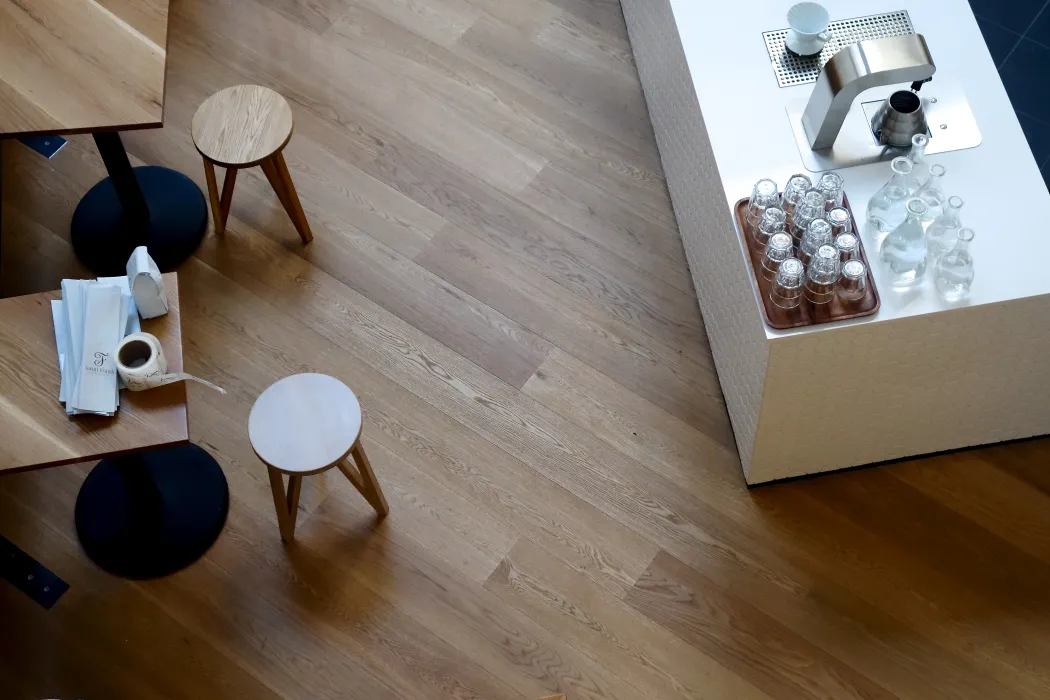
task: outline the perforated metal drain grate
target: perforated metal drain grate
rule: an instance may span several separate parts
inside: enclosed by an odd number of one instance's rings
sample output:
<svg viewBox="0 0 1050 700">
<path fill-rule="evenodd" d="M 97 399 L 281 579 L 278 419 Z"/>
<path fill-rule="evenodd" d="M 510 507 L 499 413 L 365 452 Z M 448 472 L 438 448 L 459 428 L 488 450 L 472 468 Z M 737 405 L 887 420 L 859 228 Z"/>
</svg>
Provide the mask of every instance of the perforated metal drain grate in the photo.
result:
<svg viewBox="0 0 1050 700">
<path fill-rule="evenodd" d="M 910 34 L 915 32 L 907 10 L 831 22 L 829 28 L 833 36 L 825 45 L 820 54 L 809 57 L 802 57 L 792 53 L 785 47 L 786 28 L 762 33 L 780 87 L 785 87 L 815 82 L 821 69 L 828 60 L 843 47 L 862 40 Z"/>
</svg>

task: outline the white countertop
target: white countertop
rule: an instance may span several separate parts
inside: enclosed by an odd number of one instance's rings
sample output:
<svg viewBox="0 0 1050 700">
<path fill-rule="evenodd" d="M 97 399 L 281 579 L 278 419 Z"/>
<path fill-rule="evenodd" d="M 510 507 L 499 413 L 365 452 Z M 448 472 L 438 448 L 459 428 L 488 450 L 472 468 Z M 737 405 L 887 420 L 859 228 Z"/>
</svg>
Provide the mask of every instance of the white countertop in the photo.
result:
<svg viewBox="0 0 1050 700">
<path fill-rule="evenodd" d="M 1050 197 L 968 3 L 964 0 L 864 0 L 823 0 L 833 20 L 907 9 L 917 32 L 924 35 L 938 69 L 929 88 L 945 77 L 963 85 L 984 141 L 975 148 L 928 156 L 928 162 L 945 165 L 945 194 L 963 197 L 962 221 L 978 234 L 971 248 L 975 261 L 976 277 L 968 299 L 954 304 L 941 301 L 932 286 L 932 265 L 922 286 L 905 292 L 896 291 L 885 280 L 871 233 L 863 231 L 867 201 L 891 175 L 888 162 L 838 170 L 862 232 L 882 301 L 879 313 L 867 318 L 788 331 L 766 328 L 768 337 L 826 331 L 854 323 L 874 323 L 971 305 L 988 304 L 1050 293 L 1050 272 L 1045 261 L 1050 255 L 1050 231 L 1034 225 L 1032 213 L 1050 211 Z M 787 27 L 785 16 L 792 0 L 770 0 L 717 4 L 701 0 L 670 0 L 723 184 L 728 207 L 749 194 L 756 179 L 771 177 L 782 187 L 792 173 L 809 173 L 803 165 L 784 107 L 789 100 L 808 98 L 814 84 L 779 88 L 761 32 Z M 870 98 L 863 92 L 855 104 Z"/>
</svg>

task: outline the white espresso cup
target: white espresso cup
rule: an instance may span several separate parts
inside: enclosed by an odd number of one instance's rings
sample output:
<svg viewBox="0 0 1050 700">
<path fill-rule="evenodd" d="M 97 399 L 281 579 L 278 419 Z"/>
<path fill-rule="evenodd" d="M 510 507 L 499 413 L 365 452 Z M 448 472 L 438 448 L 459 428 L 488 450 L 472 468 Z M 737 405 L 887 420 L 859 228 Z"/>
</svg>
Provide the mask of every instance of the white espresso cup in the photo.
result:
<svg viewBox="0 0 1050 700">
<path fill-rule="evenodd" d="M 815 2 L 802 2 L 791 7 L 787 14 L 789 29 L 785 41 L 787 48 L 798 55 L 807 56 L 814 55 L 820 52 L 827 41 L 832 37 L 828 29 L 830 22 L 830 16 L 827 10 L 821 5 Z"/>
</svg>

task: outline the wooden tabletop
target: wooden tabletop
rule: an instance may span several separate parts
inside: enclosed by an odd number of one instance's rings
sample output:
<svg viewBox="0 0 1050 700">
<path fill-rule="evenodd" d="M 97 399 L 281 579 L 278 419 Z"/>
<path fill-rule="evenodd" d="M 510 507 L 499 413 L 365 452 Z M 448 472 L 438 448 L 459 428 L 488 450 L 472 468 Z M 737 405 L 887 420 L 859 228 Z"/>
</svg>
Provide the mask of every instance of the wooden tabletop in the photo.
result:
<svg viewBox="0 0 1050 700">
<path fill-rule="evenodd" d="M 187 443 L 189 439 L 185 384 L 181 382 L 142 392 L 120 391 L 120 409 L 114 417 L 92 416 L 68 417 L 58 399 L 60 378 L 50 301 L 61 297 L 60 291 L 43 293 L 0 300 L 0 472 L 56 466 L 148 449 Z M 170 312 L 164 316 L 142 321 L 142 329 L 160 339 L 171 372 L 182 371 L 182 349 L 177 276 L 168 272 L 164 277 Z"/>
<path fill-rule="evenodd" d="M 0 135 L 39 133 L 67 133 L 159 127 L 162 123 L 169 0 L 0 0 Z"/>
</svg>

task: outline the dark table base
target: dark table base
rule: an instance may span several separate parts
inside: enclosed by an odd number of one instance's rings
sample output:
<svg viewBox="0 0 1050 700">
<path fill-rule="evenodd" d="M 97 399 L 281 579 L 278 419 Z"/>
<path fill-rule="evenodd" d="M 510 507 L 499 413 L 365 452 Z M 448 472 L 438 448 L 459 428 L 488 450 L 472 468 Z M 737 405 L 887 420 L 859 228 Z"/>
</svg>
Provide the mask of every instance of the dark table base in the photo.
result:
<svg viewBox="0 0 1050 700">
<path fill-rule="evenodd" d="M 102 460 L 91 472 L 83 483 L 76 502 L 75 521 L 80 542 L 87 556 L 105 571 L 127 578 L 142 579 L 165 576 L 183 568 L 200 558 L 217 538 L 224 526 L 229 506 L 228 486 L 221 468 L 209 454 L 195 444 Z"/>
<path fill-rule="evenodd" d="M 207 207 L 205 197 L 197 185 L 188 177 L 176 171 L 158 166 L 143 166 L 131 169 L 148 209 L 139 217 L 133 216 L 123 204 L 111 176 L 95 185 L 78 204 L 72 219 L 71 238 L 77 257 L 96 274 L 110 276 L 125 275 L 127 261 L 136 245 L 146 245 L 161 271 L 169 271 L 191 256 L 203 239 L 207 225 Z"/>
</svg>

